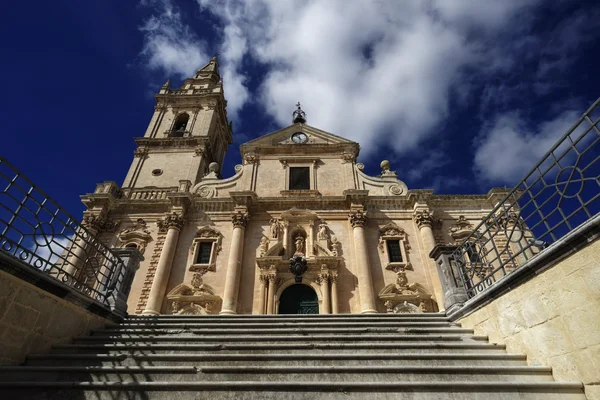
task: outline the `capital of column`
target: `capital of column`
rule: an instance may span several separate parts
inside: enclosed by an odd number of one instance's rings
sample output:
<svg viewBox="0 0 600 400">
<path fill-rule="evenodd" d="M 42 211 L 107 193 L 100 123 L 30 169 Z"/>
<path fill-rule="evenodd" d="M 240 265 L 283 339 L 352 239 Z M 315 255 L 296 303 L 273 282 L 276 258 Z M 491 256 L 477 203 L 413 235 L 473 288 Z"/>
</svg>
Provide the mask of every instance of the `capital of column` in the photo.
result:
<svg viewBox="0 0 600 400">
<path fill-rule="evenodd" d="M 359 210 L 349 214 L 349 220 L 353 228 L 360 227 L 364 227 L 366 223 L 366 213 L 360 210 Z"/>
<path fill-rule="evenodd" d="M 332 283 L 333 284 L 337 283 L 338 277 L 338 273 L 334 271 L 335 272 L 331 272 L 330 277 L 330 279 Z"/>
<path fill-rule="evenodd" d="M 433 222 L 434 224 L 433 212 L 426 209 L 422 209 L 424 210 L 418 210 L 414 212 L 413 217 L 415 222 L 419 228 L 426 227 L 432 227 Z"/>
<path fill-rule="evenodd" d="M 259 281 L 262 283 L 267 283 L 268 281 L 268 275 L 260 274 L 259 277 Z"/>
<path fill-rule="evenodd" d="M 236 214 L 232 215 L 232 223 L 234 228 L 238 227 L 244 229 L 245 229 L 246 226 L 248 221 L 248 214 L 240 211 L 239 210 Z"/>
<path fill-rule="evenodd" d="M 160 232 L 165 232 L 170 229 L 174 229 L 181 230 L 184 224 L 184 217 L 174 212 L 170 215 L 168 215 L 162 220 L 156 221 Z"/>
<path fill-rule="evenodd" d="M 330 276 L 329 272 L 322 272 L 317 275 L 317 282 L 322 286 L 327 286 L 328 283 L 331 278 L 331 274 Z"/>
</svg>

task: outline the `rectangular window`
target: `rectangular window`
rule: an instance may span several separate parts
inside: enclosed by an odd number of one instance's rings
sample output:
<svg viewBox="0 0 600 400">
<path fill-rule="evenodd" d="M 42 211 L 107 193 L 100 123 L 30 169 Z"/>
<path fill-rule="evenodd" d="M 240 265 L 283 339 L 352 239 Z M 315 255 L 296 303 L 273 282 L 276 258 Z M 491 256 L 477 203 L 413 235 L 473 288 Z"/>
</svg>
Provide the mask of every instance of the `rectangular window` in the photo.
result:
<svg viewBox="0 0 600 400">
<path fill-rule="evenodd" d="M 289 190 L 310 190 L 310 167 L 290 167 L 289 176 Z"/>
<path fill-rule="evenodd" d="M 200 242 L 199 245 L 196 262 L 198 264 L 209 264 L 210 260 L 213 242 Z"/>
<path fill-rule="evenodd" d="M 400 241 L 398 240 L 387 240 L 387 244 L 389 259 L 390 262 L 402 262 L 402 254 L 400 246 Z"/>
</svg>

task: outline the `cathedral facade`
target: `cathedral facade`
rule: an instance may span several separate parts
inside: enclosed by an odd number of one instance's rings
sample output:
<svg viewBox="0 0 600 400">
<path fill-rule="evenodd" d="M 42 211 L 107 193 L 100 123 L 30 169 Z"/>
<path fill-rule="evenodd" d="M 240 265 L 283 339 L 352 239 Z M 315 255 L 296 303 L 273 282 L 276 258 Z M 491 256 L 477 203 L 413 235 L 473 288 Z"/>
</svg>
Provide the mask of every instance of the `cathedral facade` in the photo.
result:
<svg viewBox="0 0 600 400">
<path fill-rule="evenodd" d="M 84 224 L 101 241 L 111 247 L 136 247 L 144 256 L 133 282 L 127 304 L 130 314 L 224 314 L 437 312 L 444 309 L 444 295 L 437 266 L 429 255 L 436 244 L 452 244 L 463 240 L 506 194 L 507 190 L 495 189 L 484 195 L 439 195 L 430 190 L 409 189 L 386 160 L 382 161 L 380 176 L 368 176 L 358 161 L 359 144 L 309 125 L 299 103 L 292 116 L 291 125 L 243 144 L 240 149 L 242 161 L 230 174 L 221 170 L 226 150 L 232 142 L 232 130 L 227 118 L 225 98 L 217 60 L 213 59 L 178 89 L 171 88 L 168 81 L 159 91 L 154 112 L 144 136 L 136 139 L 137 146 L 130 169 L 121 187 L 114 182 L 101 182 L 93 193 L 81 196 L 85 205 Z"/>
</svg>

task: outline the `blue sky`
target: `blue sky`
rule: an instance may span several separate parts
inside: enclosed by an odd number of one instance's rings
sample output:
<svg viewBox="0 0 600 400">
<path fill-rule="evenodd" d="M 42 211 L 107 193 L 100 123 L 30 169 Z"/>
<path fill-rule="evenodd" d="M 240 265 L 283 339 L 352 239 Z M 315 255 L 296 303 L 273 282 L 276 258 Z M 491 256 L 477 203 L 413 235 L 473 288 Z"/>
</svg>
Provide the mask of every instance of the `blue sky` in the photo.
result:
<svg viewBox="0 0 600 400">
<path fill-rule="evenodd" d="M 600 5 L 597 1 L 541 0 L 308 1 L 171 0 L 115 1 L 39 1 L 3 3 L 0 40 L 3 57 L 0 67 L 4 91 L 1 154 L 76 216 L 84 209 L 78 196 L 93 191 L 96 183 L 112 179 L 121 184 L 136 148 L 132 138 L 142 136 L 153 112 L 154 94 L 168 77 L 175 86 L 218 53 L 236 142 L 230 147 L 223 170 L 223 176 L 233 175 L 233 165 L 240 162 L 238 144 L 290 124 L 295 102 L 301 102 L 311 125 L 360 142 L 361 158 L 369 174 L 379 174 L 379 162 L 386 158 L 410 188 L 433 188 L 438 193 L 483 193 L 493 186 L 513 186 L 600 94 L 598 22 L 600 18 Z"/>
</svg>

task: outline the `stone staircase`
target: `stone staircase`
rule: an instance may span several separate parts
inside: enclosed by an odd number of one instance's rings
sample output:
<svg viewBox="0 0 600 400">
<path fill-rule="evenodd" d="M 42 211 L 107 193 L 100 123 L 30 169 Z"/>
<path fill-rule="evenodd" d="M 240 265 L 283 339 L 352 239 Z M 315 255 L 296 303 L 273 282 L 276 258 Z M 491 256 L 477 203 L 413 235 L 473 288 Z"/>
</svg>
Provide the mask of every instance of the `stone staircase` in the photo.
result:
<svg viewBox="0 0 600 400">
<path fill-rule="evenodd" d="M 550 367 L 527 366 L 525 355 L 507 354 L 503 345 L 490 344 L 487 339 L 448 321 L 444 314 L 379 314 L 375 315 L 340 315 L 138 316 L 131 316 L 120 325 L 93 332 L 91 336 L 74 338 L 74 344 L 56 345 L 50 354 L 30 354 L 24 366 L 0 367 L 0 399 L 107 399 L 111 400 L 196 399 L 481 399 L 489 400 L 504 399 L 585 399 L 580 383 L 554 382 Z"/>
</svg>

